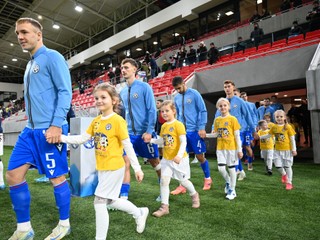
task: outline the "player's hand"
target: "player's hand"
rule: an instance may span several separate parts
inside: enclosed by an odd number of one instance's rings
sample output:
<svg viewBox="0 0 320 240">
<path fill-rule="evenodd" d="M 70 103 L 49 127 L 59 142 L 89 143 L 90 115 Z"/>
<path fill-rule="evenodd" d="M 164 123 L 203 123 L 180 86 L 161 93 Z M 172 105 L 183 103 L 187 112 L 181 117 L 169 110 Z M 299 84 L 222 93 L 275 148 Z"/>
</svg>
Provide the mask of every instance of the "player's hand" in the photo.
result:
<svg viewBox="0 0 320 240">
<path fill-rule="evenodd" d="M 295 156 L 297 156 L 297 151 L 292 151 L 292 155 Z"/>
<path fill-rule="evenodd" d="M 141 183 L 144 177 L 144 175 L 143 171 L 139 171 L 135 173 L 136 180 L 140 183 Z"/>
<path fill-rule="evenodd" d="M 59 142 L 61 142 L 62 128 L 55 126 L 50 126 L 46 131 L 45 133 L 46 141 L 51 144 L 61 143 Z"/>
<path fill-rule="evenodd" d="M 200 137 L 201 138 L 205 138 L 206 136 L 206 131 L 204 130 L 200 130 L 199 129 L 198 134 Z"/>
<path fill-rule="evenodd" d="M 242 152 L 238 152 L 238 158 L 241 159 L 243 158 L 243 152 L 241 151 Z"/>
<path fill-rule="evenodd" d="M 253 132 L 253 135 L 254 139 L 258 140 L 259 138 L 259 134 L 258 136 L 257 132 Z"/>
<path fill-rule="evenodd" d="M 142 136 L 142 140 L 143 139 L 145 143 L 149 143 L 151 141 L 152 135 L 148 133 L 144 133 Z"/>
<path fill-rule="evenodd" d="M 179 164 L 181 162 L 181 158 L 179 156 L 175 156 L 173 160 L 175 163 Z"/>
</svg>

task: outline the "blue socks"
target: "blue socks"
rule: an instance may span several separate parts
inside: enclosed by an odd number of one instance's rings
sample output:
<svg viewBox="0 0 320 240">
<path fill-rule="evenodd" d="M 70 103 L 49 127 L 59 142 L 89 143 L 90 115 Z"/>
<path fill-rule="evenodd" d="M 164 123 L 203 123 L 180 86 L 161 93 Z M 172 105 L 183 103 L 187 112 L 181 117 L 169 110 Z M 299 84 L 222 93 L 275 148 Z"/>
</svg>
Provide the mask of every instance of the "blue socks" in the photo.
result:
<svg viewBox="0 0 320 240">
<path fill-rule="evenodd" d="M 70 209 L 71 193 L 70 191 L 68 182 L 65 179 L 65 181 L 61 183 L 58 185 L 54 186 L 54 194 L 56 202 L 56 206 L 58 207 L 60 216 L 60 220 L 65 220 L 69 218 Z"/>
<path fill-rule="evenodd" d="M 15 211 L 18 223 L 21 223 L 30 221 L 30 205 L 31 199 L 30 192 L 28 188 L 28 185 L 26 181 L 25 181 L 21 183 L 13 186 L 10 186 L 10 191 L 9 191 L 14 211 Z"/>
<path fill-rule="evenodd" d="M 130 183 L 123 183 L 121 187 L 120 193 L 120 197 L 124 197 L 128 198 L 128 197 L 130 190 Z"/>
<path fill-rule="evenodd" d="M 207 159 L 202 163 L 200 165 L 204 173 L 205 177 L 206 178 L 210 178 L 210 173 L 209 164 L 207 160 Z"/>
<path fill-rule="evenodd" d="M 248 163 L 251 164 L 253 161 L 253 157 L 251 157 L 247 156 Z"/>
</svg>

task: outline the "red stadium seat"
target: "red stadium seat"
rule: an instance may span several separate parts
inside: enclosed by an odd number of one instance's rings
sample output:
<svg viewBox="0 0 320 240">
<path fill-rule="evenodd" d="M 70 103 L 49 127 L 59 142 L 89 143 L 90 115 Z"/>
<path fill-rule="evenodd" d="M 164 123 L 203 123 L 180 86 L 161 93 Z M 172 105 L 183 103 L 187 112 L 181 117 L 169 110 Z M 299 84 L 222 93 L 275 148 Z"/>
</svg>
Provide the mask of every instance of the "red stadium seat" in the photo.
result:
<svg viewBox="0 0 320 240">
<path fill-rule="evenodd" d="M 298 44 L 299 43 L 303 41 L 304 39 L 304 35 L 302 34 L 299 35 L 294 37 L 290 37 L 288 40 L 288 45 Z"/>
<path fill-rule="evenodd" d="M 314 30 L 316 31 L 308 32 L 307 31 L 306 35 L 305 39 L 308 40 L 319 38 L 320 38 L 320 30 Z"/>
</svg>

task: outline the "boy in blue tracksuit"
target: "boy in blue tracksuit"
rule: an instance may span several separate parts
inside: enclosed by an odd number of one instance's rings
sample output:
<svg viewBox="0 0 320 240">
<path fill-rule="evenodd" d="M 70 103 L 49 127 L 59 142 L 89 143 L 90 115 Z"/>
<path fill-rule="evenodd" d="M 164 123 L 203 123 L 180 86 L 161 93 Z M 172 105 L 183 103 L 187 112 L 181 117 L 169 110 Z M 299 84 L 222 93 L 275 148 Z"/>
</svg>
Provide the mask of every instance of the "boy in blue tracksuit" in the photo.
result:
<svg viewBox="0 0 320 240">
<path fill-rule="evenodd" d="M 181 121 L 185 125 L 187 134 L 187 153 L 193 152 L 196 156 L 196 158 L 200 161 L 200 165 L 204 173 L 204 185 L 203 190 L 208 190 L 211 188 L 212 180 L 210 175 L 210 171 L 209 164 L 207 160 L 204 155 L 206 151 L 206 146 L 203 139 L 205 138 L 206 134 L 205 128 L 207 121 L 207 110 L 204 102 L 200 94 L 197 90 L 187 87 L 183 81 L 182 77 L 177 76 L 172 79 L 172 84 L 175 89 L 179 94 L 175 95 L 174 101 L 177 112 L 177 120 Z M 177 189 L 171 192 L 174 195 L 186 192 L 186 189 L 180 185 Z"/>
<path fill-rule="evenodd" d="M 71 79 L 67 63 L 61 54 L 44 46 L 42 40 L 42 25 L 37 21 L 30 18 L 21 18 L 16 23 L 16 32 L 18 41 L 22 48 L 30 53 L 31 59 L 27 65 L 24 77 L 24 97 L 26 105 L 26 114 L 28 118 L 28 124 L 19 136 L 9 161 L 7 175 L 6 173 L 7 181 L 10 187 L 10 196 L 17 220 L 17 229 L 10 239 L 33 239 L 34 235 L 30 220 L 30 203 L 31 197 L 25 177 L 28 169 L 32 166 L 38 168 L 39 174 L 45 174 L 50 180 L 53 185 L 56 204 L 59 210 L 60 220 L 57 226 L 46 239 L 61 239 L 71 231 L 69 220 L 70 202 L 71 193 L 67 182 L 65 176 L 68 172 L 67 151 L 66 144 L 60 144 L 60 138 L 61 134 L 67 134 L 68 130 L 68 126 L 66 118 L 70 105 L 72 96 L 71 85 Z"/>
<path fill-rule="evenodd" d="M 239 97 L 234 95 L 235 86 L 234 82 L 230 80 L 226 80 L 224 83 L 224 90 L 226 94 L 226 98 L 230 101 L 230 114 L 235 117 L 236 117 L 241 127 L 240 132 L 240 133 L 242 144 L 245 144 L 245 131 L 248 130 L 251 132 L 255 132 L 255 124 L 251 116 L 250 111 L 247 104 L 240 98 Z M 243 171 L 241 160 L 239 160 L 239 164 L 238 169 L 240 171 L 238 180 L 242 180 L 246 177 L 244 170 Z M 217 117 L 221 115 L 219 110 L 218 109 L 214 117 Z"/>
<path fill-rule="evenodd" d="M 126 58 L 121 62 L 121 69 L 122 75 L 126 80 L 127 84 L 128 85 L 121 90 L 120 95 L 125 111 L 125 116 L 128 126 L 128 130 L 131 142 L 137 155 L 144 158 L 147 158 L 151 165 L 157 173 L 159 180 L 161 175 L 161 168 L 157 145 L 150 143 L 151 138 L 156 136 L 154 130 L 155 122 L 156 124 L 157 112 L 153 92 L 149 84 L 139 81 L 135 78 L 138 65 L 134 59 Z M 128 194 L 130 183 L 124 183 L 120 194 Z"/>
</svg>

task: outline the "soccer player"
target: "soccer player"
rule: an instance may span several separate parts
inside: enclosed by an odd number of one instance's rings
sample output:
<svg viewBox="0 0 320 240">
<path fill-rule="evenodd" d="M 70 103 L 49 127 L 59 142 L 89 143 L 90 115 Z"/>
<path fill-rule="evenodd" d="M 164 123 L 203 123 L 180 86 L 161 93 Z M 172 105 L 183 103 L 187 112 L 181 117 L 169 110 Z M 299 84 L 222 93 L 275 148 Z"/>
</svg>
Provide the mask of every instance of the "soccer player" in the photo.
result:
<svg viewBox="0 0 320 240">
<path fill-rule="evenodd" d="M 138 65 L 134 59 L 130 58 L 127 58 L 122 61 L 121 66 L 122 75 L 125 79 L 128 85 L 121 90 L 120 95 L 125 111 L 125 118 L 127 122 L 130 139 L 136 153 L 139 157 L 147 158 L 151 165 L 157 173 L 159 181 L 161 176 L 161 167 L 158 152 L 158 148 L 156 144 L 151 144 L 150 141 L 152 136 L 156 136 L 154 129 L 157 115 L 156 112 L 156 106 L 152 89 L 149 84 L 139 81 L 135 78 Z M 159 196 L 157 200 L 160 200 Z"/>
<path fill-rule="evenodd" d="M 244 145 L 245 149 L 246 157 L 248 161 L 248 169 L 249 171 L 253 170 L 253 151 L 252 147 L 253 145 L 252 143 L 254 139 L 253 136 L 252 131 L 249 130 L 251 129 L 246 129 L 244 133 L 244 137 L 245 141 Z M 256 107 L 254 103 L 248 101 L 248 97 L 246 92 L 241 92 L 240 95 L 241 98 L 245 101 L 248 106 L 249 110 L 251 111 L 251 115 L 253 123 L 254 123 L 256 126 L 258 122 L 257 111 Z"/>
<path fill-rule="evenodd" d="M 271 121 L 274 122 L 273 115 L 275 111 L 270 105 L 270 98 L 265 98 L 264 101 L 264 106 L 262 106 L 257 109 L 258 119 L 259 120 L 263 120 L 264 115 L 268 113 L 269 113 L 271 117 Z"/>
<path fill-rule="evenodd" d="M 242 149 L 242 145 L 240 137 L 240 126 L 237 119 L 229 114 L 230 106 L 230 102 L 225 98 L 220 98 L 216 105 L 220 112 L 221 116 L 215 118 L 214 123 L 212 128 L 213 130 L 212 132 L 217 139 L 217 150 L 216 150 L 218 165 L 218 169 L 221 174 L 226 181 L 225 190 L 226 195 L 226 199 L 233 200 L 237 196 L 235 191 L 236 183 L 236 172 L 235 168 L 238 163 L 238 159 L 241 159 L 243 156 Z M 226 170 L 226 165 L 228 167 L 229 175 Z"/>
<path fill-rule="evenodd" d="M 119 103 L 118 100 L 118 95 L 114 87 L 106 83 L 103 83 L 96 86 L 93 93 L 95 98 L 96 107 L 100 110 L 101 114 L 93 120 L 86 132 L 81 135 L 69 136 L 62 135 L 61 141 L 71 144 L 83 144 L 93 137 L 95 142 L 96 167 L 98 172 L 98 184 L 95 193 L 94 205 L 96 218 L 96 240 L 106 240 L 109 224 L 109 216 L 107 206 L 111 208 L 120 210 L 132 215 L 135 219 L 137 225 L 136 230 L 139 234 L 144 231 L 149 210 L 145 207 L 139 208 L 129 201 L 118 197 L 125 172 L 125 163 L 123 157 L 123 150 L 124 148 L 130 160 L 131 165 L 134 169 L 137 181 L 142 182 L 144 175 L 129 138 L 128 132 L 125 120 L 115 112 Z"/>
<path fill-rule="evenodd" d="M 179 94 L 175 95 L 174 101 L 177 113 L 177 119 L 185 125 L 187 133 L 187 153 L 193 152 L 196 156 L 196 158 L 200 161 L 200 165 L 204 173 L 204 183 L 203 190 L 209 190 L 211 187 L 212 181 L 210 173 L 209 163 L 205 157 L 206 147 L 205 143 L 203 139 L 206 137 L 206 133 L 205 128 L 207 121 L 207 110 L 204 102 L 200 94 L 197 90 L 191 88 L 187 88 L 181 76 L 177 76 L 172 79 L 172 84 L 175 89 Z M 180 185 L 175 190 L 170 193 L 174 195 L 186 192 L 186 189 Z"/>
<path fill-rule="evenodd" d="M 163 102 L 161 108 L 161 112 L 166 122 L 161 126 L 160 138 L 150 140 L 155 143 L 160 143 L 164 146 L 163 150 L 164 154 L 161 165 L 161 182 L 160 186 L 162 199 L 160 208 L 152 214 L 153 216 L 160 217 L 169 214 L 169 185 L 172 178 L 177 179 L 183 187 L 187 188 L 192 200 L 192 208 L 200 208 L 200 200 L 199 195 L 191 181 L 189 180 L 190 176 L 190 170 L 189 159 L 185 149 L 187 144 L 185 127 L 181 122 L 175 119 L 176 111 L 174 104 L 170 99 Z"/>
<path fill-rule="evenodd" d="M 66 117 L 69 110 L 72 96 L 71 87 L 71 80 L 68 66 L 63 56 L 57 52 L 47 48 L 43 45 L 42 30 L 41 24 L 37 21 L 31 18 L 21 18 L 17 20 L 15 31 L 17 35 L 18 41 L 23 50 L 27 50 L 30 54 L 31 59 L 27 65 L 24 77 L 24 96 L 28 121 L 27 125 L 19 136 L 9 161 L 6 177 L 10 188 L 10 195 L 17 222 L 17 229 L 9 240 L 20 239 L 33 239 L 34 235 L 30 220 L 30 206 L 31 196 L 25 176 L 30 167 L 37 167 L 39 174 L 45 174 L 50 180 L 53 185 L 56 204 L 59 211 L 60 219 L 58 225 L 46 239 L 60 239 L 69 234 L 71 230 L 69 221 L 70 203 L 70 199 L 71 195 L 68 183 L 65 176 L 68 172 L 67 151 L 67 145 L 60 143 L 60 135 L 68 133 L 68 126 Z"/>
<path fill-rule="evenodd" d="M 224 80 L 224 90 L 226 94 L 226 98 L 229 100 L 230 104 L 230 114 L 235 117 L 236 117 L 241 127 L 240 131 L 240 135 L 242 143 L 243 144 L 245 144 L 244 133 L 246 130 L 250 129 L 251 132 L 255 132 L 255 124 L 250 114 L 250 110 L 248 109 L 248 105 L 240 98 L 234 94 L 235 86 L 234 82 L 230 80 L 226 80 L 225 82 Z M 238 171 L 239 170 L 240 171 L 239 175 L 238 180 L 243 180 L 246 176 L 242 166 L 241 159 L 239 159 Z M 215 118 L 221 115 L 219 108 L 215 114 Z"/>
</svg>

